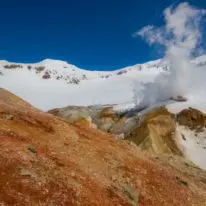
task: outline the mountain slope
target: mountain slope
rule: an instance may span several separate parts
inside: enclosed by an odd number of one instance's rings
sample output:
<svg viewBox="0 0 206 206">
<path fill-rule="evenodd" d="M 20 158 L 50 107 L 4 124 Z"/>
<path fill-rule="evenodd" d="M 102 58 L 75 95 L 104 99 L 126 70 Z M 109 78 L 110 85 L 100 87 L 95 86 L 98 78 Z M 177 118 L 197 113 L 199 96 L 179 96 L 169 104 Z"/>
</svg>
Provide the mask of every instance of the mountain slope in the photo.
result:
<svg viewBox="0 0 206 206">
<path fill-rule="evenodd" d="M 64 121 L 49 114 L 41 112 L 17 97 L 6 91 L 1 89 L 0 94 L 0 201 L 1 205 L 63 205 L 112 205 L 142 205 L 204 205 L 206 201 L 206 175 L 198 169 L 182 163 L 181 159 L 154 157 L 140 151 L 134 146 L 125 141 L 117 141 L 111 136 L 94 129 L 76 127 L 69 124 Z"/>
</svg>

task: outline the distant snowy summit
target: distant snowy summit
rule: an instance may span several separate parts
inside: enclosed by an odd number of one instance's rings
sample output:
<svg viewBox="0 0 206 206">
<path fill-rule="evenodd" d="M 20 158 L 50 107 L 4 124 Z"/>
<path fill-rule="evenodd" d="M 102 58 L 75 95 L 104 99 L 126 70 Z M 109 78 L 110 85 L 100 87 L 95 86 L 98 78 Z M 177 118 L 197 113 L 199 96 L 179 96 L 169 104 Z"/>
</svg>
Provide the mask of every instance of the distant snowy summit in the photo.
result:
<svg viewBox="0 0 206 206">
<path fill-rule="evenodd" d="M 153 83 L 157 77 L 163 72 L 168 72 L 169 66 L 165 61 L 160 59 L 155 61 L 151 61 L 143 64 L 139 64 L 112 71 L 91 71 L 82 69 L 63 61 L 47 59 L 38 63 L 30 64 L 13 63 L 6 61 L 0 61 L 0 87 L 8 90 L 27 101 L 38 108 L 44 110 L 71 105 L 79 105 L 83 106 L 90 105 L 104 105 L 111 104 L 121 108 L 130 108 L 134 107 L 134 89 L 139 91 L 135 92 L 137 97 L 135 101 L 144 98 L 144 94 L 149 95 L 149 99 L 153 98 L 154 95 L 152 91 L 153 96 L 149 93 L 145 91 L 144 85 L 148 83 Z M 192 61 L 196 68 L 195 73 L 198 73 L 200 77 L 204 77 L 206 69 L 206 55 L 197 58 Z M 198 91 L 204 91 L 205 86 L 201 83 L 203 89 L 198 89 Z M 157 95 L 161 96 L 162 94 L 160 90 Z M 196 90 L 191 94 L 197 94 Z"/>
<path fill-rule="evenodd" d="M 64 61 L 48 59 L 46 59 L 38 63 L 26 64 L 18 63 L 14 63 L 6 61 L 0 61 L 0 76 L 7 75 L 13 71 L 29 71 L 34 74 L 34 73 L 38 76 L 46 80 L 59 80 L 64 82 L 68 84 L 78 84 L 82 81 L 86 80 L 103 79 L 107 79 L 111 77 L 122 75 L 123 76 L 130 72 L 139 71 L 144 70 L 146 72 L 150 69 L 155 70 L 166 71 L 168 70 L 168 66 L 166 62 L 160 59 L 158 60 L 148 62 L 143 64 L 139 64 L 123 68 L 113 71 L 93 71 L 81 69 Z M 202 66 L 206 65 L 206 55 L 197 58 L 192 61 L 194 63 L 198 66 Z"/>
<path fill-rule="evenodd" d="M 35 72 L 35 74 L 43 79 L 48 80 L 60 80 L 68 84 L 78 84 L 82 81 L 86 80 L 103 79 L 107 79 L 111 77 L 122 75 L 124 75 L 131 71 L 140 71 L 145 69 L 149 69 L 153 68 L 161 70 L 167 70 L 167 66 L 164 61 L 159 60 L 153 61 L 143 64 L 139 64 L 132 66 L 126 67 L 118 70 L 112 71 L 93 71 L 81 69 L 64 61 L 48 59 L 46 59 L 38 63 L 26 64 L 18 63 L 14 63 L 6 61 L 0 61 L 0 76 L 7 75 L 11 72 L 16 71 L 30 71 L 33 75 Z"/>
</svg>

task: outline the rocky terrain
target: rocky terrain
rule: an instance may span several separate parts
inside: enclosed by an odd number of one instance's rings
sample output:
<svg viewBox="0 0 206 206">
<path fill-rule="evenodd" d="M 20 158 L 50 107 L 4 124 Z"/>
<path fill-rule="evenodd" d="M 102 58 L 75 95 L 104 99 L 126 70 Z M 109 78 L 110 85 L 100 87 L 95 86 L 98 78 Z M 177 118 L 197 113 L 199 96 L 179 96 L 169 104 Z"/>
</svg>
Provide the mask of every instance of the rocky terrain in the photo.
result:
<svg viewBox="0 0 206 206">
<path fill-rule="evenodd" d="M 128 140 L 133 142 L 141 149 L 154 154 L 161 154 L 159 155 L 169 154 L 181 156 L 193 160 L 193 157 L 188 157 L 187 153 L 187 143 L 192 140 L 194 141 L 191 146 L 195 148 L 196 144 L 199 146 L 203 153 L 199 153 L 200 158 L 204 159 L 206 156 L 206 134 L 205 130 L 206 122 L 206 115 L 197 109 L 191 108 L 185 109 L 175 114 L 170 112 L 167 108 L 163 106 L 150 109 L 144 109 L 140 111 L 133 109 L 122 112 L 114 109 L 114 107 L 106 105 L 102 106 L 97 106 L 82 107 L 72 106 L 68 106 L 68 107 L 50 110 L 49 113 L 53 114 L 56 116 L 64 118 L 67 121 L 82 128 L 86 127 L 99 129 L 103 131 L 114 135 L 115 139 L 120 140 Z M 197 160 L 192 161 L 202 168 L 206 169 L 206 163 L 201 163 Z M 191 154 L 198 156 L 198 150 L 195 154 Z M 188 131 L 193 134 L 188 135 Z M 182 143 L 186 148 L 182 148 Z"/>
<path fill-rule="evenodd" d="M 196 205 L 205 205 L 206 199 L 206 173 L 201 170 L 180 156 L 167 155 L 163 156 L 142 151 L 134 144 L 130 141 L 126 140 L 116 140 L 114 135 L 106 133 L 86 125 L 72 124 L 64 119 L 40 111 L 16 96 L 2 89 L 0 89 L 0 96 L 0 205 L 99 205 Z M 103 118 L 112 117 L 116 122 L 116 117 L 107 110 L 100 116 Z M 167 114 L 164 109 L 163 113 Z"/>
</svg>

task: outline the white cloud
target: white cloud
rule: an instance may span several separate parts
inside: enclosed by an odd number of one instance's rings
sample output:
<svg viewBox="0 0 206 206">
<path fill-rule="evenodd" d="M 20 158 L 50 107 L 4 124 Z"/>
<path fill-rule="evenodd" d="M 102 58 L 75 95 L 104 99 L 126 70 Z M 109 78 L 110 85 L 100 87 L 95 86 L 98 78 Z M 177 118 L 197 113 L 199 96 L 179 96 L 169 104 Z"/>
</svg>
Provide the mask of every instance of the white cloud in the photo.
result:
<svg viewBox="0 0 206 206">
<path fill-rule="evenodd" d="M 175 7 L 169 7 L 165 9 L 163 13 L 164 15 L 165 25 L 160 27 L 156 27 L 152 25 L 148 25 L 144 27 L 134 34 L 141 37 L 147 41 L 149 45 L 155 44 L 159 44 L 163 45 L 166 49 L 165 54 L 165 60 L 169 63 L 170 69 L 169 75 L 161 75 L 155 80 L 154 85 L 144 85 L 145 96 L 143 97 L 144 104 L 149 104 L 154 103 L 164 98 L 168 98 L 172 96 L 179 95 L 185 95 L 186 92 L 191 81 L 190 73 L 192 68 L 190 61 L 194 53 L 202 52 L 201 48 L 198 48 L 198 44 L 201 40 L 200 24 L 202 19 L 205 14 L 206 16 L 206 10 L 193 7 L 187 3 L 182 3 Z M 154 90 L 156 97 L 152 98 L 152 102 L 150 102 L 151 97 L 149 96 L 154 95 Z"/>
</svg>

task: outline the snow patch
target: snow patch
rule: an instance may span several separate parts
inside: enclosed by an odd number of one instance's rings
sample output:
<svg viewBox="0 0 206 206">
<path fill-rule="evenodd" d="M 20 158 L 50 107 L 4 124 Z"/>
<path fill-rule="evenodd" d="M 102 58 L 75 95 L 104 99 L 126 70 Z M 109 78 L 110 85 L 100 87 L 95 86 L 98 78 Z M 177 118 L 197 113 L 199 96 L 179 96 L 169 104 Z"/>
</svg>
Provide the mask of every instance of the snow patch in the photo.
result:
<svg viewBox="0 0 206 206">
<path fill-rule="evenodd" d="M 193 131 L 188 128 L 187 127 L 178 125 L 177 128 L 177 141 L 182 150 L 187 158 L 193 162 L 198 166 L 203 169 L 206 170 L 206 132 L 205 128 L 204 131 L 198 133 L 198 132 Z"/>
</svg>

